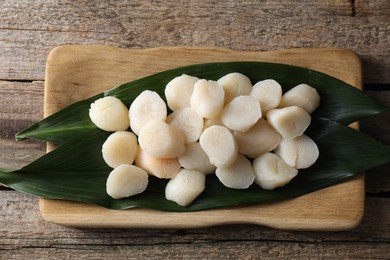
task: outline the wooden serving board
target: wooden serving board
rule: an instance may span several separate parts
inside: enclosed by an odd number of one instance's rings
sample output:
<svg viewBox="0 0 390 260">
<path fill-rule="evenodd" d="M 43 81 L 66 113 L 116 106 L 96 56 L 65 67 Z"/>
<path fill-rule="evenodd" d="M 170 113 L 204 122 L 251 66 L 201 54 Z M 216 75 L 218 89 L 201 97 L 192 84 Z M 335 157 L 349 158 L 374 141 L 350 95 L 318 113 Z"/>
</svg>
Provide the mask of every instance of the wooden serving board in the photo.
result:
<svg viewBox="0 0 390 260">
<path fill-rule="evenodd" d="M 164 70 L 180 66 L 198 63 L 221 61 L 261 61 L 282 63 L 300 66 L 323 72 L 340 79 L 358 88 L 362 87 L 361 63 L 359 57 L 351 51 L 340 49 L 295 49 L 265 52 L 246 52 L 215 48 L 174 47 L 147 49 L 122 49 L 104 46 L 64 46 L 55 48 L 48 56 L 46 71 L 44 110 L 45 117 L 70 104 L 126 82 Z M 40 211 L 45 220 L 63 225 L 79 227 L 164 228 L 189 228 L 238 223 L 249 223 L 289 230 L 339 230 L 350 229 L 358 225 L 363 216 L 364 208 L 364 174 L 349 181 L 294 199 L 282 202 L 236 208 L 211 210 L 188 213 L 163 212 L 145 209 L 111 210 L 83 203 L 56 200 L 40 199 Z"/>
</svg>

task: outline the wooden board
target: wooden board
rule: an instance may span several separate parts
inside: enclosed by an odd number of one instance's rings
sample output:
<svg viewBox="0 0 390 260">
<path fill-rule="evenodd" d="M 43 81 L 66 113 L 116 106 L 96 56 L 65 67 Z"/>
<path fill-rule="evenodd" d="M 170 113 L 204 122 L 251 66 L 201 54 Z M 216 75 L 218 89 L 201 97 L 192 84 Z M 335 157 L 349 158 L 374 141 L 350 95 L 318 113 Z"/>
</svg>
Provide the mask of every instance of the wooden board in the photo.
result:
<svg viewBox="0 0 390 260">
<path fill-rule="evenodd" d="M 342 49 L 295 49 L 266 52 L 242 52 L 216 48 L 203 48 L 177 47 L 146 49 L 121 49 L 104 46 L 62 46 L 54 49 L 48 57 L 46 71 L 44 109 L 45 116 L 54 113 L 65 106 L 126 82 L 160 71 L 184 65 L 207 62 L 222 61 L 262 61 L 283 63 L 305 67 L 323 72 L 361 88 L 362 84 L 361 62 L 358 56 L 350 51 Z M 81 227 L 188 228 L 237 223 L 249 223 L 289 230 L 342 230 L 352 228 L 359 224 L 363 216 L 364 206 L 364 176 L 360 175 L 353 180 L 294 199 L 282 202 L 236 208 L 211 210 L 189 213 L 181 213 L 163 212 L 145 209 L 109 210 L 98 206 L 75 202 L 40 199 L 40 211 L 45 220 L 68 226 Z"/>
</svg>

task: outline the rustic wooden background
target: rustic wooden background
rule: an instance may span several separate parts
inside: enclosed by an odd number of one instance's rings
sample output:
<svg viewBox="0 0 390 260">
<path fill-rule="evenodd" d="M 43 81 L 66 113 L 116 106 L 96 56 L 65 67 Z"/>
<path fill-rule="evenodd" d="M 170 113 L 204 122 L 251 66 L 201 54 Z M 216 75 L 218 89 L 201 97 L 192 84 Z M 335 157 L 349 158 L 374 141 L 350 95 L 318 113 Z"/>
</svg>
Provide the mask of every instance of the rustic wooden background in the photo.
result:
<svg viewBox="0 0 390 260">
<path fill-rule="evenodd" d="M 203 46 L 224 47 L 239 50 L 271 50 L 298 47 L 345 48 L 353 50 L 362 57 L 364 74 L 365 91 L 384 104 L 390 105 L 390 0 L 365 0 L 281 1 L 265 0 L 261 1 L 211 0 L 206 1 L 190 0 L 144 1 L 0 0 L 0 168 L 19 168 L 44 154 L 45 144 L 35 141 L 14 142 L 14 134 L 42 118 L 45 61 L 50 50 L 57 46 L 69 44 L 91 44 L 108 45 L 126 48 L 142 48 L 164 46 Z M 354 230 L 341 232 L 290 232 L 250 225 L 240 225 L 181 230 L 125 229 L 72 229 L 44 222 L 40 215 L 36 198 L 0 186 L 0 259 L 53 258 L 75 258 L 81 256 L 91 258 L 214 258 L 366 258 L 374 259 L 390 258 L 390 189 L 389 164 L 368 171 L 366 179 L 366 211 L 362 224 Z M 360 121 L 362 131 L 390 146 L 390 113 L 384 114 Z"/>
</svg>

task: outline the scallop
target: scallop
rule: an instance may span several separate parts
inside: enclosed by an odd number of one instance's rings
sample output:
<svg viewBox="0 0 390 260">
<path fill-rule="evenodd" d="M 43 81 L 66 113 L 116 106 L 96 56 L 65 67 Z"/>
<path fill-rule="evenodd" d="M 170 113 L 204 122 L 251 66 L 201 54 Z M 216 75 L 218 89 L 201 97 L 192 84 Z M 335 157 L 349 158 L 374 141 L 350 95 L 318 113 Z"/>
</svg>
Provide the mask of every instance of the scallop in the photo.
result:
<svg viewBox="0 0 390 260">
<path fill-rule="evenodd" d="M 112 132 L 124 130 L 127 130 L 129 127 L 128 108 L 117 98 L 112 96 L 107 96 L 97 100 L 90 105 L 89 116 L 92 122 L 99 128 L 105 131 Z"/>
<path fill-rule="evenodd" d="M 106 182 L 106 191 L 108 195 L 115 199 L 119 199 L 129 197 L 143 192 L 146 190 L 148 183 L 148 176 L 147 172 L 140 168 L 133 165 L 122 164 L 112 170 L 109 175 Z"/>
<path fill-rule="evenodd" d="M 165 195 L 166 199 L 177 203 L 182 206 L 187 206 L 193 202 L 203 191 L 205 188 L 205 176 L 204 174 L 194 170 L 190 170 L 182 169 L 178 174 L 167 183 L 165 191 Z"/>
</svg>

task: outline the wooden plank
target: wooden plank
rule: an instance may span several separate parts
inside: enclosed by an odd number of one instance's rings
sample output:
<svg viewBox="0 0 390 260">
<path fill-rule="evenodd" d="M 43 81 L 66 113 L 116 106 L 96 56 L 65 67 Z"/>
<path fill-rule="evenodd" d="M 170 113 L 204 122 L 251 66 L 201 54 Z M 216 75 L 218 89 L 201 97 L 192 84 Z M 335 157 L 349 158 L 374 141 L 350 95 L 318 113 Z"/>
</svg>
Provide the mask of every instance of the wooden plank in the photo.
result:
<svg viewBox="0 0 390 260">
<path fill-rule="evenodd" d="M 35 0 L 37 1 L 2 1 L 0 11 L 0 79 L 43 80 L 46 56 L 53 47 L 66 44 L 95 44 L 131 48 L 140 48 L 164 46 L 200 46 L 223 47 L 239 50 L 258 51 L 302 47 L 329 48 L 348 48 L 358 53 L 363 59 L 365 82 L 377 83 L 390 82 L 389 38 L 390 32 L 388 25 L 390 14 L 389 2 L 385 0 L 357 1 L 343 0 L 314 1 L 276 1 L 268 0 L 259 2 L 254 0 L 242 2 L 228 0 L 221 4 L 217 0 L 193 1 L 178 5 L 176 0 L 135 2 L 130 0 L 116 1 L 61 1 L 61 5 L 55 1 Z"/>
<path fill-rule="evenodd" d="M 41 142 L 30 140 L 22 142 L 16 142 L 14 137 L 16 133 L 43 118 L 43 98 L 44 86 L 43 82 L 24 82 L 0 81 L 0 168 L 18 169 L 26 165 L 36 159 L 45 154 L 45 145 Z M 5 189 L 0 183 L 0 190 Z"/>
<path fill-rule="evenodd" d="M 72 258 L 76 255 L 91 258 L 99 258 L 104 255 L 119 258 L 192 258 L 196 256 L 204 258 L 238 258 L 249 257 L 286 258 L 291 259 L 292 255 L 298 258 L 332 258 L 336 256 L 354 258 L 368 257 L 372 259 L 382 258 L 388 254 L 388 240 L 390 233 L 390 198 L 367 198 L 365 215 L 361 225 L 351 231 L 337 232 L 294 232 L 275 230 L 265 227 L 249 225 L 231 225 L 197 229 L 74 229 L 46 222 L 40 217 L 37 198 L 13 191 L 0 191 L 0 247 L 2 259 L 47 258 Z"/>
<path fill-rule="evenodd" d="M 16 142 L 14 137 L 16 133 L 38 121 L 43 118 L 43 99 L 44 85 L 42 81 L 38 82 L 22 82 L 0 81 L 0 105 L 1 103 L 0 116 L 0 168 L 7 168 L 16 169 L 22 167 L 41 156 L 45 153 L 45 147 L 43 143 L 37 141 L 29 140 L 21 142 Z"/>
<path fill-rule="evenodd" d="M 80 256 L 87 259 L 100 258 L 104 255 L 105 258 L 126 259 L 130 257 L 136 259 L 170 259 L 181 258 L 191 259 L 195 258 L 210 259 L 258 259 L 261 255 L 261 259 L 332 259 L 336 256 L 342 259 L 380 259 L 388 255 L 388 243 L 384 242 L 374 244 L 369 242 L 365 243 L 324 243 L 320 244 L 314 243 L 297 243 L 266 241 L 235 241 L 227 242 L 223 241 L 211 242 L 211 245 L 201 241 L 196 241 L 192 244 L 171 244 L 163 243 L 151 246 L 127 244 L 113 245 L 76 245 L 60 244 L 54 243 L 48 248 L 37 246 L 20 246 L 15 250 L 5 250 L 2 256 L 5 259 L 27 259 L 32 257 L 42 259 L 72 259 Z"/>
<path fill-rule="evenodd" d="M 278 62 L 307 67 L 324 72 L 341 79 L 359 88 L 362 86 L 360 61 L 356 55 L 350 51 L 339 49 L 300 49 L 270 52 L 243 52 L 212 48 L 187 48 L 181 47 L 132 50 L 113 48 L 101 46 L 65 46 L 54 49 L 49 56 L 46 70 L 45 101 L 44 114 L 49 115 L 67 105 L 133 79 L 149 75 L 166 69 L 189 64 L 217 61 L 248 60 Z M 267 205 L 258 205 L 236 209 L 228 209 L 210 210 L 206 212 L 178 213 L 163 212 L 141 209 L 136 209 L 121 211 L 109 210 L 94 206 L 77 203 L 42 199 L 40 203 L 42 215 L 46 220 L 67 225 L 86 227 L 197 227 L 226 223 L 256 223 L 284 229 L 306 229 L 335 230 L 351 228 L 358 224 L 362 216 L 364 201 L 364 186 L 363 175 L 350 181 L 293 200 Z"/>
<path fill-rule="evenodd" d="M 28 121 L 27 124 L 40 120 L 43 116 L 43 105 L 44 83 L 43 81 L 26 82 L 0 81 L 0 95 L 1 105 L 0 116 L 0 120 L 13 120 Z M 25 125 L 23 125 L 12 130 L 19 131 L 21 127 L 25 127 Z M 13 135 L 13 133 L 7 133 L 7 136 Z"/>
</svg>

